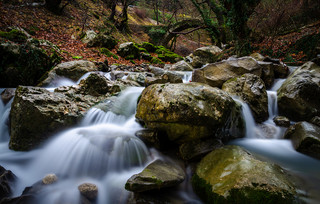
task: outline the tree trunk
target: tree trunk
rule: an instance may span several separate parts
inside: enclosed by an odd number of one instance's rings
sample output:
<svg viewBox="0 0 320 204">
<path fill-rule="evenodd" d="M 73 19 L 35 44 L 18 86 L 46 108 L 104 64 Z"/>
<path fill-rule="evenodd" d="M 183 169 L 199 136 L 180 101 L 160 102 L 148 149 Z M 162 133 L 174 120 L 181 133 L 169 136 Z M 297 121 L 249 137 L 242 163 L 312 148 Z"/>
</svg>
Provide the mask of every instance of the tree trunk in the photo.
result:
<svg viewBox="0 0 320 204">
<path fill-rule="evenodd" d="M 111 13 L 109 17 L 109 20 L 114 22 L 116 20 L 114 19 L 116 12 L 116 4 L 117 6 L 116 1 L 111 1 L 110 5 L 111 9 Z"/>
<path fill-rule="evenodd" d="M 60 7 L 59 7 L 61 3 L 61 0 L 46 0 L 46 8 L 51 11 L 56 13 L 60 12 Z"/>
</svg>

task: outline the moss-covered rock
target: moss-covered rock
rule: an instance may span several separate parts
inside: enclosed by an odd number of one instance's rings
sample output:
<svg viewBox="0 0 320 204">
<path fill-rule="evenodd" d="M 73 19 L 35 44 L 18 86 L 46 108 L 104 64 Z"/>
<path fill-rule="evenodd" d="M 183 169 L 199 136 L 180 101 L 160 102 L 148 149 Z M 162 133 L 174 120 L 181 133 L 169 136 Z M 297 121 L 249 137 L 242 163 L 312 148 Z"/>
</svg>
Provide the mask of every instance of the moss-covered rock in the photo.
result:
<svg viewBox="0 0 320 204">
<path fill-rule="evenodd" d="M 119 57 L 110 51 L 110 50 L 106 48 L 102 48 L 101 47 L 100 52 L 108 57 L 113 57 L 115 59 L 119 59 Z"/>
<path fill-rule="evenodd" d="M 287 139 L 291 139 L 292 143 L 294 147 L 297 151 L 315 158 L 320 159 L 320 127 L 316 125 L 306 122 L 299 122 L 289 127 L 286 132 L 284 137 Z"/>
<path fill-rule="evenodd" d="M 140 51 L 138 47 L 132 42 L 126 42 L 128 43 L 124 43 L 120 44 L 119 48 L 117 52 L 120 56 L 128 60 L 133 59 L 140 59 Z"/>
<path fill-rule="evenodd" d="M 133 175 L 131 178 L 129 178 L 125 186 L 127 190 L 135 192 L 141 192 L 148 191 L 156 189 L 160 189 L 175 186 L 181 183 L 185 178 L 185 173 L 180 167 L 175 164 L 166 162 L 161 160 L 156 160 L 147 166 L 141 173 Z"/>
<path fill-rule="evenodd" d="M 223 84 L 222 89 L 232 95 L 240 97 L 244 102 L 248 103 L 249 106 L 252 112 L 256 122 L 260 123 L 268 119 L 269 116 L 268 111 L 268 99 L 267 95 L 266 88 L 263 81 L 257 76 L 253 74 L 245 74 L 240 77 L 229 80 Z"/>
<path fill-rule="evenodd" d="M 152 57 L 152 60 L 151 58 L 150 63 L 154 64 L 161 65 L 165 64 L 162 60 L 156 57 Z"/>
<path fill-rule="evenodd" d="M 215 63 L 209 64 L 199 69 L 194 69 L 192 77 L 192 81 L 205 83 L 211 86 L 220 88 L 224 82 L 231 79 L 242 75 L 246 73 L 251 73 L 261 77 L 262 72 L 262 68 L 254 58 L 250 57 L 244 57 L 240 58 L 230 58 L 227 60 Z"/>
<path fill-rule="evenodd" d="M 0 87 L 15 87 L 19 85 L 36 85 L 39 81 L 42 75 L 46 73 L 51 68 L 53 64 L 50 57 L 41 49 L 33 45 L 28 43 L 19 45 L 11 42 L 8 42 L 0 44 Z"/>
<path fill-rule="evenodd" d="M 108 49 L 113 49 L 117 45 L 117 41 L 113 36 L 104 34 L 99 34 L 96 36 L 90 41 L 87 44 L 88 47 L 104 47 Z"/>
<path fill-rule="evenodd" d="M 195 192 L 207 203 L 239 203 L 243 204 L 252 203 L 265 203 L 272 204 L 276 203 L 280 204 L 285 203 L 290 204 L 295 202 L 294 199 L 296 193 L 293 184 L 288 178 L 283 169 L 276 165 L 258 160 L 240 147 L 234 146 L 225 146 L 225 147 L 215 150 L 203 158 L 199 164 L 193 177 L 192 181 Z"/>
<path fill-rule="evenodd" d="M 11 41 L 19 43 L 23 43 L 27 41 L 28 37 L 26 34 L 21 31 L 16 29 L 12 29 L 12 30 L 8 32 L 0 31 L 0 37 L 7 39 Z"/>
<path fill-rule="evenodd" d="M 309 121 L 315 116 L 320 115 L 320 66 L 312 62 L 307 62 L 296 70 L 291 74 L 277 91 L 279 112 L 282 115 L 287 117 L 292 120 L 297 121 Z"/>
<path fill-rule="evenodd" d="M 147 42 L 143 42 L 141 45 L 141 47 L 146 49 L 148 52 L 153 52 L 151 53 L 155 52 L 156 48 L 152 43 Z"/>
<path fill-rule="evenodd" d="M 136 116 L 142 122 L 149 128 L 165 132 L 170 140 L 178 143 L 182 143 L 207 137 L 221 138 L 225 141 L 244 136 L 244 128 L 239 106 L 232 99 L 229 95 L 222 91 L 204 84 L 196 83 L 183 84 L 155 84 L 148 87 L 143 91 L 141 98 L 138 104 Z"/>
<path fill-rule="evenodd" d="M 173 52 L 172 52 L 163 46 L 159 46 L 155 47 L 157 48 L 155 52 L 158 54 L 158 58 L 162 60 L 163 61 L 174 63 L 179 61 L 183 59 L 181 56 Z"/>
</svg>

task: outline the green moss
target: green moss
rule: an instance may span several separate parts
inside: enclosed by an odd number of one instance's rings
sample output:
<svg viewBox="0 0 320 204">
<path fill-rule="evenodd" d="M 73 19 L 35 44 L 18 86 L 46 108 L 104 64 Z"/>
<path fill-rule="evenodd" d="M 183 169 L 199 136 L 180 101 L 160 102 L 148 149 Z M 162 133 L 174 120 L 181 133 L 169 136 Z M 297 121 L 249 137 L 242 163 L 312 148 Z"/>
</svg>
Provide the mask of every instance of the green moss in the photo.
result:
<svg viewBox="0 0 320 204">
<path fill-rule="evenodd" d="M 84 57 L 80 56 L 72 56 L 73 59 L 82 59 Z"/>
<path fill-rule="evenodd" d="M 115 59 L 119 59 L 118 56 L 111 52 L 109 49 L 105 48 L 101 48 L 100 51 L 100 52 L 108 57 L 113 57 Z"/>
<path fill-rule="evenodd" d="M 153 64 L 164 64 L 164 62 L 160 59 L 156 57 L 153 57 L 150 62 Z"/>
<path fill-rule="evenodd" d="M 135 64 L 137 63 L 133 60 L 131 60 L 129 61 L 133 64 Z"/>
<path fill-rule="evenodd" d="M 0 37 L 2 37 L 14 42 L 26 42 L 27 38 L 27 36 L 22 32 L 16 29 L 12 29 L 10 32 L 6 32 L 0 31 Z"/>
<path fill-rule="evenodd" d="M 152 43 L 147 42 L 143 42 L 141 46 L 143 48 L 144 48 L 149 52 L 153 52 L 157 49 L 156 48 Z"/>
<path fill-rule="evenodd" d="M 144 48 L 139 48 L 141 47 L 138 48 L 140 52 L 144 53 L 148 53 L 148 51 Z"/>
</svg>

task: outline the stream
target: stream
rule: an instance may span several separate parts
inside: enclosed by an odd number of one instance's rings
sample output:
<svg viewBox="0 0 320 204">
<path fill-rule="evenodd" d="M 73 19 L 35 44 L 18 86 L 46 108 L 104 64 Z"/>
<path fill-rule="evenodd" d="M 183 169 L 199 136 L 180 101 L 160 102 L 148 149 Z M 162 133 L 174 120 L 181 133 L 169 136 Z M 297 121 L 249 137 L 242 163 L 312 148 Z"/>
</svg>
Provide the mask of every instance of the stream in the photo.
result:
<svg viewBox="0 0 320 204">
<path fill-rule="evenodd" d="M 126 203 L 130 192 L 124 190 L 125 183 L 132 175 L 142 171 L 144 167 L 157 158 L 168 159 L 154 149 L 149 149 L 140 139 L 135 136 L 135 132 L 143 128 L 135 120 L 135 111 L 138 98 L 144 88 L 139 87 L 131 87 L 122 92 L 117 98 L 111 111 L 105 112 L 97 108 L 91 108 L 86 114 L 81 123 L 74 127 L 57 134 L 39 148 L 28 152 L 19 152 L 13 151 L 8 148 L 9 137 L 8 120 L 12 100 L 5 106 L 0 99 L 0 165 L 14 173 L 18 178 L 13 187 L 13 196 L 20 196 L 25 187 L 31 186 L 49 174 L 57 174 L 58 182 L 47 186 L 38 197 L 38 203 L 80 203 L 80 194 L 77 187 L 84 183 L 95 183 L 99 190 L 97 204 Z M 272 119 L 278 115 L 276 90 L 280 87 L 284 80 L 277 80 L 272 88 L 268 91 L 269 119 L 261 124 L 256 124 L 253 118 L 248 105 L 235 98 L 243 107 L 243 116 L 246 121 L 246 138 L 233 140 L 230 144 L 241 146 L 253 153 L 263 160 L 271 161 L 278 164 L 295 176 L 299 178 L 299 195 L 308 203 L 320 203 L 320 161 L 299 153 L 295 151 L 289 140 L 282 139 L 285 129 L 276 126 Z M 202 203 L 194 194 L 188 181 L 184 181 L 171 196 L 174 198 L 171 203 Z M 47 88 L 52 91 L 55 87 L 74 84 L 79 82 L 73 82 L 67 79 L 62 78 L 54 82 L 54 86 Z M 191 72 L 181 73 L 184 82 L 189 82 L 191 78 Z M 104 73 L 105 77 L 109 78 L 110 74 Z M 191 174 L 188 167 L 186 173 Z M 85 74 L 82 79 L 89 75 Z M 1 93 L 5 89 L 0 89 Z"/>
</svg>

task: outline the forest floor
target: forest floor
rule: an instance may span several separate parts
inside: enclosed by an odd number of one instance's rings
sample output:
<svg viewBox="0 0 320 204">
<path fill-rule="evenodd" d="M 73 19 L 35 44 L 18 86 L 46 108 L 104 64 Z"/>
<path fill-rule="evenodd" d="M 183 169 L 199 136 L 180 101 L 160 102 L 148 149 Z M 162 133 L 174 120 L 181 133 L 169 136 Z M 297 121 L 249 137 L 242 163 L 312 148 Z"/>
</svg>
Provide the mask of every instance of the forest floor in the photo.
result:
<svg viewBox="0 0 320 204">
<path fill-rule="evenodd" d="M 62 61 L 68 61 L 76 59 L 82 59 L 94 61 L 103 61 L 107 59 L 110 64 L 121 64 L 134 65 L 129 61 L 124 59 L 119 56 L 119 60 L 101 54 L 98 48 L 88 48 L 80 39 L 81 34 L 87 30 L 95 30 L 96 32 L 109 31 L 120 42 L 133 41 L 139 43 L 149 40 L 149 36 L 141 30 L 132 30 L 131 35 L 124 35 L 111 25 L 106 20 L 110 12 L 105 6 L 101 0 L 99 4 L 88 1 L 79 0 L 77 4 L 71 4 L 66 7 L 62 15 L 57 15 L 47 11 L 43 6 L 33 6 L 25 4 L 6 4 L 0 1 L 0 30 L 4 31 L 11 27 L 19 27 L 24 29 L 31 34 L 34 38 L 47 40 L 58 46 L 61 50 Z M 261 43 L 253 43 L 254 50 L 263 54 L 279 58 L 283 61 L 303 62 L 305 58 L 305 53 L 301 51 L 292 51 L 291 47 L 300 39 L 307 35 L 320 33 L 320 21 L 301 28 L 298 32 L 294 32 L 281 36 L 277 36 L 266 38 Z M 181 36 L 177 44 L 181 47 L 186 48 L 187 52 L 201 46 L 207 45 L 206 43 L 196 42 Z M 135 29 L 136 25 L 154 25 L 155 23 L 149 19 L 140 19 L 132 14 L 129 18 L 129 25 L 131 25 L 131 29 Z M 135 64 L 148 63 L 144 60 L 135 60 Z M 115 54 L 118 47 L 110 51 Z"/>
</svg>

